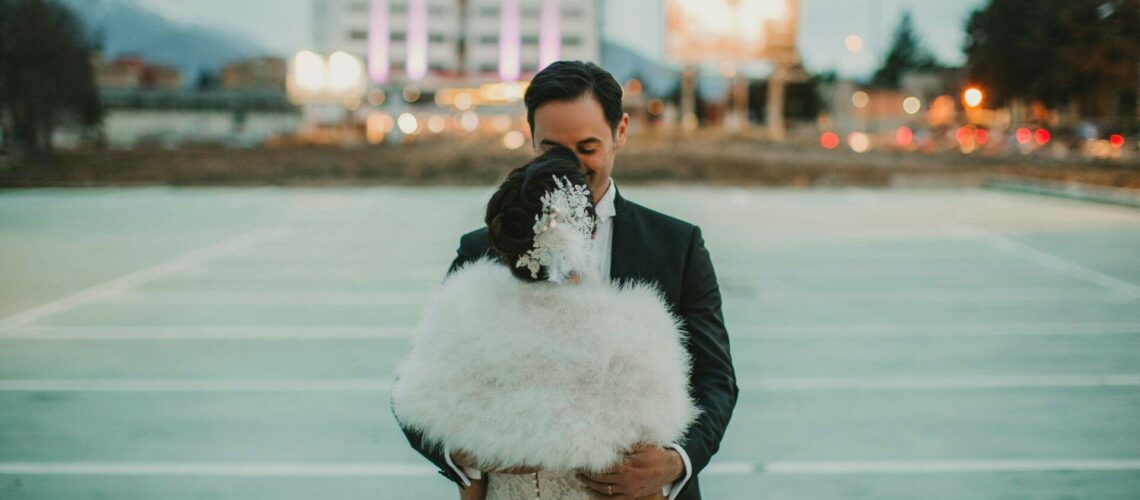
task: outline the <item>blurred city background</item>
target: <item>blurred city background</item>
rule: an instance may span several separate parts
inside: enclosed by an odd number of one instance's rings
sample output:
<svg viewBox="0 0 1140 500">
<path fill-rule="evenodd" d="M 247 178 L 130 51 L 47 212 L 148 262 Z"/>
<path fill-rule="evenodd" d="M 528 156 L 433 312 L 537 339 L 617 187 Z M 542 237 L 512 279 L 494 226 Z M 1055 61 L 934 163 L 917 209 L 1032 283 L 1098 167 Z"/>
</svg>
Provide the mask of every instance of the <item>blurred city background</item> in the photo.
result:
<svg viewBox="0 0 1140 500">
<path fill-rule="evenodd" d="M 1137 188 L 1140 40 L 1136 1 L 1004 1 L 960 0 L 934 3 L 893 0 L 738 1 L 450 0 L 213 1 L 190 5 L 170 0 L 60 0 L 39 2 L 5 1 L 4 30 L 0 183 L 12 186 L 91 184 L 487 183 L 496 180 L 504 162 L 516 162 L 530 151 L 521 97 L 530 76 L 557 58 L 597 61 L 622 81 L 635 137 L 620 169 L 628 181 L 697 180 L 768 185 L 883 185 L 912 182 L 981 185 L 997 174 Z"/>
<path fill-rule="evenodd" d="M 423 305 L 451 262 L 460 234 L 477 227 L 494 184 L 534 153 L 521 98 L 532 75 L 554 60 L 596 61 L 621 81 L 632 135 L 614 165 L 623 196 L 701 226 L 718 272 L 742 394 L 721 451 L 700 477 L 705 497 L 739 499 L 1136 499 L 1140 493 L 1140 0 L 0 0 L 0 498 L 456 498 L 456 489 L 407 445 L 388 409 L 388 385 Z"/>
</svg>

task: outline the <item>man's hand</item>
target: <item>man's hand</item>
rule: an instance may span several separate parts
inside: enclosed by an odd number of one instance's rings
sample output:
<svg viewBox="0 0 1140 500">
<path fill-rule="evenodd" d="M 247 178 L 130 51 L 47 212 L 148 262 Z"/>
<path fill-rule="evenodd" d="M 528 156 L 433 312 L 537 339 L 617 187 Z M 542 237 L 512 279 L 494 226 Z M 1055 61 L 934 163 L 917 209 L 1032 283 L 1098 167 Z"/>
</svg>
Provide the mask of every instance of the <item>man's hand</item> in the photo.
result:
<svg viewBox="0 0 1140 500">
<path fill-rule="evenodd" d="M 451 458 L 453 463 L 462 468 L 470 468 L 482 470 L 473 457 L 459 450 L 451 451 Z M 537 472 L 539 469 L 531 467 L 514 467 L 514 468 L 484 471 L 503 474 L 531 474 Z"/>
<path fill-rule="evenodd" d="M 459 486 L 460 500 L 486 500 L 488 485 L 488 480 L 484 477 L 483 479 L 471 481 L 471 485 L 467 487 Z"/>
<path fill-rule="evenodd" d="M 681 478 L 685 472 L 682 457 L 674 450 L 638 442 L 633 448 L 622 463 L 600 474 L 589 475 L 580 473 L 576 476 L 599 497 L 608 499 L 631 500 L 645 497 L 658 498 L 662 487 Z"/>
</svg>

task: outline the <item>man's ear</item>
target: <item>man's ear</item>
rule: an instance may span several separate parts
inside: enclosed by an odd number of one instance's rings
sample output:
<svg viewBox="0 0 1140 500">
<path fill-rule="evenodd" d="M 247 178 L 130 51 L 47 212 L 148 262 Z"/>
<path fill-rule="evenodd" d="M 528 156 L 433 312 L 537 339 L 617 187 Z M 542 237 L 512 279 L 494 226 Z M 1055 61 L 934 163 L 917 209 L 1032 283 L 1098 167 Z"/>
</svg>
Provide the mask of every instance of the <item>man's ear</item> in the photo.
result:
<svg viewBox="0 0 1140 500">
<path fill-rule="evenodd" d="M 622 118 L 615 131 L 615 151 L 623 148 L 626 142 L 630 117 L 627 113 L 623 113 Z"/>
</svg>

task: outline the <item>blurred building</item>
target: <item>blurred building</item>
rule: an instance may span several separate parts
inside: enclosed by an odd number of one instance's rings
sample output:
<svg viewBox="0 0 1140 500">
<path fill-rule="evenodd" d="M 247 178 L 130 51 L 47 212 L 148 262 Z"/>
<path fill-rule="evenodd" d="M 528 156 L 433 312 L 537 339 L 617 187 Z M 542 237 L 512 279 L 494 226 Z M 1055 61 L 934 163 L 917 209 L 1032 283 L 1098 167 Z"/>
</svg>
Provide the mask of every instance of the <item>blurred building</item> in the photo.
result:
<svg viewBox="0 0 1140 500">
<path fill-rule="evenodd" d="M 552 62 L 559 60 L 580 60 L 600 62 L 601 38 L 597 1 L 593 0 L 468 0 L 464 24 L 466 45 L 464 72 L 468 75 L 497 76 L 505 80 L 527 78 Z"/>
<path fill-rule="evenodd" d="M 314 3 L 314 51 L 327 55 L 337 51 L 347 52 L 366 62 L 368 77 L 373 85 L 381 85 L 392 80 L 416 82 L 427 88 L 461 80 L 473 83 L 525 80 L 552 61 L 564 58 L 599 62 L 601 38 L 597 0 L 329 0 Z"/>
<path fill-rule="evenodd" d="M 107 145 L 114 148 L 127 148 L 143 146 L 175 147 L 187 144 L 204 144 L 243 147 L 257 146 L 275 137 L 292 134 L 302 121 L 299 110 L 288 101 L 284 92 L 273 90 L 223 90 L 201 91 L 189 89 L 145 90 L 103 88 L 99 92 L 107 112 L 102 127 L 103 138 Z"/>
<path fill-rule="evenodd" d="M 232 63 L 222 67 L 220 85 L 222 89 L 235 90 L 252 90 L 275 91 L 284 93 L 286 88 L 287 63 L 284 59 L 272 57 L 261 57 Z"/>
<path fill-rule="evenodd" d="M 327 55 L 337 51 L 343 51 L 370 62 L 374 80 L 407 74 L 410 59 L 413 72 L 428 72 L 451 75 L 459 73 L 461 68 L 462 2 L 451 0 L 329 0 L 314 3 L 314 48 L 317 52 Z M 381 76 L 376 71 L 385 71 Z"/>
<path fill-rule="evenodd" d="M 137 57 L 123 57 L 111 61 L 95 60 L 96 82 L 106 113 L 101 130 L 102 140 L 112 148 L 126 148 L 149 145 L 171 147 L 187 144 L 207 144 L 246 147 L 257 145 L 277 136 L 294 133 L 301 121 L 299 110 L 289 102 L 285 92 L 286 64 L 282 59 L 260 58 L 236 62 L 223 68 L 221 74 L 221 89 L 186 89 L 176 68 L 151 63 Z M 81 144 L 79 131 L 59 130 L 55 141 L 63 147 Z"/>
<path fill-rule="evenodd" d="M 150 63 L 137 56 L 126 56 L 110 61 L 98 60 L 95 65 L 96 71 L 96 85 L 101 88 L 126 89 L 176 89 L 182 86 L 182 78 L 178 68 Z"/>
<path fill-rule="evenodd" d="M 864 85 L 848 80 L 841 80 L 821 85 L 820 91 L 826 104 L 826 122 L 821 128 L 843 132 L 870 132 L 893 131 L 900 127 L 954 127 L 961 118 L 962 108 L 957 98 L 964 83 L 962 68 L 946 68 L 934 70 L 924 70 L 907 72 L 902 76 L 900 88 L 880 88 Z"/>
</svg>

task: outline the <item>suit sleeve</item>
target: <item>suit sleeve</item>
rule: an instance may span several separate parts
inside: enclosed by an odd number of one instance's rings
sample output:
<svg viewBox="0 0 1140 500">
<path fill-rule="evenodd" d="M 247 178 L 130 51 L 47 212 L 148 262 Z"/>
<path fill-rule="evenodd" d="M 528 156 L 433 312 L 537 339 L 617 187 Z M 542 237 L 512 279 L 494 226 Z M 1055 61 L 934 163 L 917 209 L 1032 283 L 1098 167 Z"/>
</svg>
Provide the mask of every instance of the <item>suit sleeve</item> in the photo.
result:
<svg viewBox="0 0 1140 500">
<path fill-rule="evenodd" d="M 687 431 L 682 444 L 691 462 L 693 476 L 699 473 L 709 462 L 718 449 L 735 406 L 739 392 L 730 352 L 730 345 L 722 314 L 722 301 L 715 272 L 699 228 L 695 227 L 692 233 L 685 265 L 678 309 L 689 338 L 687 347 L 692 360 L 691 393 L 702 412 L 698 419 Z"/>
<path fill-rule="evenodd" d="M 439 468 L 438 473 L 458 484 L 460 487 L 464 487 L 464 481 L 449 463 L 441 446 L 435 446 L 424 442 L 422 434 L 418 431 L 399 424 L 411 446 L 424 457 Z M 468 249 L 464 237 L 461 241 L 455 258 L 448 269 L 447 274 L 451 273 L 464 264 L 476 259 Z"/>
</svg>

